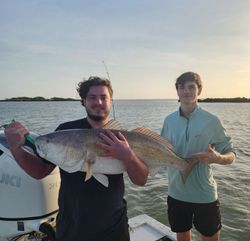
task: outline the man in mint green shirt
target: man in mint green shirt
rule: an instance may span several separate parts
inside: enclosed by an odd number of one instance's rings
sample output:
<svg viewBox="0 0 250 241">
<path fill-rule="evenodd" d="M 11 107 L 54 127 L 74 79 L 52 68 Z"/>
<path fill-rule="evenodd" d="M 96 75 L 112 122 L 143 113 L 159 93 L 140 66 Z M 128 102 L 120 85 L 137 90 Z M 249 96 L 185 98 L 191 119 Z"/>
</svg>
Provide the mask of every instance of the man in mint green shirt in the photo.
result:
<svg viewBox="0 0 250 241">
<path fill-rule="evenodd" d="M 226 133 L 218 117 L 204 110 L 198 106 L 198 97 L 202 90 L 202 83 L 199 75 L 192 72 L 186 72 L 177 78 L 175 85 L 180 102 L 180 109 L 166 117 L 164 123 L 161 134 L 165 137 L 169 139 L 178 155 L 186 159 L 195 159 L 199 161 L 193 168 L 187 179 L 184 183 L 179 171 L 173 167 L 168 167 L 168 215 L 169 221 L 172 231 L 177 232 L 177 241 L 191 241 L 191 230 L 193 225 L 201 234 L 203 241 L 216 241 L 220 240 L 221 220 L 217 190 L 217 186 L 212 173 L 211 164 L 214 163 L 225 165 L 234 162 L 235 156 L 230 137 Z"/>
</svg>

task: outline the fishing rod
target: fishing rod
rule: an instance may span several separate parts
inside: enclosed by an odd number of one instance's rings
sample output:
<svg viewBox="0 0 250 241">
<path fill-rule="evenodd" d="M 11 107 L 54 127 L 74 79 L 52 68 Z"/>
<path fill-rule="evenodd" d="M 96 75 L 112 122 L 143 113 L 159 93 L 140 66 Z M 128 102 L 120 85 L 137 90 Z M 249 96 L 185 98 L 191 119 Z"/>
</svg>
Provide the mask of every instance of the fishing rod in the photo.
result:
<svg viewBox="0 0 250 241">
<path fill-rule="evenodd" d="M 108 69 L 106 63 L 105 65 L 105 61 L 102 61 L 103 64 L 107 75 L 109 81 L 111 81 Z M 116 120 L 115 108 L 114 103 L 113 96 L 112 99 L 112 105 L 113 119 Z"/>
</svg>

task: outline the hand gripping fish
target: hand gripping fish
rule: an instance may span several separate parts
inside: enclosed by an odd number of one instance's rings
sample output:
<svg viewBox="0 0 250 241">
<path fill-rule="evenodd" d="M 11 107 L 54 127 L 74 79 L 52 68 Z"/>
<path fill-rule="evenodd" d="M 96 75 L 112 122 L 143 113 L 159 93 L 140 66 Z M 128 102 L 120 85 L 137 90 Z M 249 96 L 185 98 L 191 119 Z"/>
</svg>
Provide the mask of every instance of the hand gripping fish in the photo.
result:
<svg viewBox="0 0 250 241">
<path fill-rule="evenodd" d="M 122 129 L 116 121 L 111 121 L 102 128 L 96 129 L 78 129 L 62 130 L 37 137 L 35 141 L 36 150 L 41 157 L 60 167 L 62 169 L 70 173 L 78 171 L 86 172 L 86 181 L 92 176 L 105 186 L 108 187 L 109 183 L 108 178 L 105 174 L 120 174 L 126 171 L 126 168 L 122 161 L 109 157 L 105 157 L 101 156 L 105 150 L 95 144 L 100 140 L 100 133 L 105 131 L 105 129 L 109 129 L 115 134 L 121 132 L 125 137 L 128 142 L 130 147 L 140 159 L 144 161 L 148 165 L 150 174 L 153 176 L 162 166 L 173 166 L 179 170 L 184 182 L 191 171 L 195 163 L 193 162 L 189 162 L 179 157 L 174 153 L 173 148 L 169 141 L 163 137 L 149 129 L 145 128 L 139 128 L 129 131 Z"/>
</svg>

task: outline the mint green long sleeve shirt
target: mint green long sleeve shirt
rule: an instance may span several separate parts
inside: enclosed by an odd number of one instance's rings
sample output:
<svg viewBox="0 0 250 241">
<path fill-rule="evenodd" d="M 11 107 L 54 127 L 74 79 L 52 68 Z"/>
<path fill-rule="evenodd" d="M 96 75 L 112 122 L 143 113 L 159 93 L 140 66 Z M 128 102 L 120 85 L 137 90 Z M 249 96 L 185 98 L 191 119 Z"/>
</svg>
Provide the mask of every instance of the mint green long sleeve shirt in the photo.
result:
<svg viewBox="0 0 250 241">
<path fill-rule="evenodd" d="M 219 119 L 214 115 L 206 111 L 199 107 L 197 107 L 190 115 L 188 119 L 182 116 L 179 110 L 171 114 L 165 118 L 162 130 L 161 135 L 169 139 L 178 155 L 186 159 L 195 153 L 209 150 L 208 149 L 208 144 L 212 144 L 216 151 L 221 153 L 234 152 L 231 139 L 226 133 Z M 173 167 L 168 167 L 168 194 L 175 199 L 188 202 L 199 203 L 207 203 L 215 201 L 218 198 L 216 181 L 214 179 L 211 164 L 205 164 L 202 162 L 198 162 L 193 168 L 185 183 L 184 183 L 180 174 L 179 170 Z"/>
</svg>

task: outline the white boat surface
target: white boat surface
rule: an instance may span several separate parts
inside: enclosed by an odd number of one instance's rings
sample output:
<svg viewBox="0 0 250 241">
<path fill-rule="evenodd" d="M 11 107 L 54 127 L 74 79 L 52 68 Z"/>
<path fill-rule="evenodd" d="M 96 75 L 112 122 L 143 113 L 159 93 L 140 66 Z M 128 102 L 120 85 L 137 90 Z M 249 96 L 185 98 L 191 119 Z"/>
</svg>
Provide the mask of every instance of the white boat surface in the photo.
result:
<svg viewBox="0 0 250 241">
<path fill-rule="evenodd" d="M 130 235 L 130 237 L 131 241 L 176 241 L 176 237 L 175 233 L 173 233 L 169 227 L 163 224 L 151 217 L 145 214 L 140 214 L 142 215 L 139 215 L 129 219 Z"/>
<path fill-rule="evenodd" d="M 130 241 L 176 241 L 175 233 L 172 232 L 169 227 L 163 224 L 151 217 L 145 214 L 140 214 L 142 215 L 139 215 L 129 219 L 129 221 Z M 1 238 L 0 236 L 0 241 L 13 241 L 11 240 L 20 241 L 42 241 L 43 234 L 35 234 L 35 233 L 32 235 L 29 234 L 21 236 L 18 239 L 18 236 L 10 238 Z M 40 236 L 41 238 L 38 237 Z"/>
</svg>

